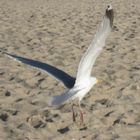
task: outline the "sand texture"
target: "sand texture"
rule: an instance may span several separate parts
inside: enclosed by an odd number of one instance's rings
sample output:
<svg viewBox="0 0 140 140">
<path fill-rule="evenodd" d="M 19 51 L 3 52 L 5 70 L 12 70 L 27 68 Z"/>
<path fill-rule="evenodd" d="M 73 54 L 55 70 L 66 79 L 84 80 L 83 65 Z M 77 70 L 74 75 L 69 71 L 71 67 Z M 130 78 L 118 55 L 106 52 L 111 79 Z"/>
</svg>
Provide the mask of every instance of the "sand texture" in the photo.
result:
<svg viewBox="0 0 140 140">
<path fill-rule="evenodd" d="M 57 0 L 0 0 L 0 88 L 0 140 L 140 140 L 140 0 Z M 79 120 L 73 124 L 71 108 L 70 104 L 66 105 L 60 109 L 50 108 L 47 104 L 47 100 L 49 96 L 58 95 L 67 90 L 65 86 L 46 73 L 33 68 L 24 64 L 19 63 L 5 56 L 2 51 L 7 52 L 53 65 L 75 77 L 78 65 L 81 57 L 91 42 L 98 26 L 102 19 L 107 4 L 112 4 L 115 12 L 114 25 L 113 30 L 107 40 L 106 45 L 95 63 L 92 74 L 103 82 L 94 86 L 82 102 L 84 113 L 84 124 L 80 124 Z"/>
</svg>

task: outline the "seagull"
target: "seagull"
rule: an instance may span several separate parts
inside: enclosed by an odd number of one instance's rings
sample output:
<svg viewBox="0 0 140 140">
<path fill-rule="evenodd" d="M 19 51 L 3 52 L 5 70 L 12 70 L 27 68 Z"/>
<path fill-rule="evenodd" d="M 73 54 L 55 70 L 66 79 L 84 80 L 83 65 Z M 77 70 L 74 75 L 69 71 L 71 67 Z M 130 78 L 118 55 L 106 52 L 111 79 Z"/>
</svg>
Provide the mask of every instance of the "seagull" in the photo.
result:
<svg viewBox="0 0 140 140">
<path fill-rule="evenodd" d="M 80 117 L 83 123 L 83 113 L 80 102 L 84 97 L 97 82 L 98 84 L 98 81 L 96 77 L 92 77 L 91 74 L 92 68 L 94 64 L 96 59 L 105 45 L 105 41 L 111 31 L 112 28 L 114 15 L 113 10 L 111 5 L 108 5 L 106 11 L 105 10 L 105 15 L 96 33 L 94 38 L 89 47 L 83 56 L 79 64 L 78 70 L 75 83 L 73 87 L 64 93 L 60 95 L 54 96 L 50 98 L 49 99 L 49 105 L 54 106 L 60 106 L 69 101 L 76 99 L 78 99 L 79 103 L 80 113 Z M 75 115 L 74 111 L 72 106 L 73 114 L 73 119 L 75 122 L 76 113 Z"/>
<path fill-rule="evenodd" d="M 91 71 L 97 57 L 98 57 L 102 50 L 105 45 L 105 41 L 111 31 L 113 24 L 114 14 L 113 10 L 112 5 L 108 5 L 105 11 L 105 14 L 101 23 L 97 29 L 95 36 L 89 47 L 83 56 L 79 64 L 77 73 L 76 78 L 73 77 L 69 75 L 63 71 L 48 64 L 38 61 L 30 59 L 4 52 L 4 54 L 13 59 L 18 61 L 29 65 L 47 72 L 58 80 L 62 82 L 68 89 L 67 91 L 60 95 L 54 96 L 48 98 L 48 105 L 50 106 L 54 106 L 59 107 L 73 100 L 78 100 L 78 104 L 80 112 L 80 116 L 82 123 L 83 121 L 83 111 L 81 105 L 81 101 L 94 85 L 98 83 L 98 81 L 96 77 L 91 76 Z M 76 117 L 77 115 L 74 110 L 74 103 L 72 106 L 73 117 L 73 121 L 76 121 Z"/>
</svg>

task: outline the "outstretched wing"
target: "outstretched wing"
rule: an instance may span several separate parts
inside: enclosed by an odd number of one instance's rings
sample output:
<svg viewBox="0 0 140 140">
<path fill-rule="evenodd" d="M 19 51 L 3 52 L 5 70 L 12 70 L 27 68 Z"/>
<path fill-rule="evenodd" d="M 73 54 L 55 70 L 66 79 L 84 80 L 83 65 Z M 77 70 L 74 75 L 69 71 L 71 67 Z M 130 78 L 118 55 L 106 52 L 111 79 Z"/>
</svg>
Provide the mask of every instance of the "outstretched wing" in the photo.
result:
<svg viewBox="0 0 140 140">
<path fill-rule="evenodd" d="M 28 65 L 32 66 L 41 70 L 45 70 L 43 71 L 47 72 L 58 80 L 62 82 L 63 82 L 64 85 L 68 88 L 72 88 L 74 86 L 75 82 L 75 78 L 72 77 L 63 71 L 55 67 L 45 63 L 38 61 L 30 59 L 15 55 L 11 54 L 5 52 L 4 54 L 11 58 L 12 58 L 18 61 Z"/>
<path fill-rule="evenodd" d="M 111 28 L 113 24 L 113 16 L 114 18 L 113 10 L 111 5 L 109 5 L 106 10 L 105 15 L 102 22 L 99 27 L 97 31 L 93 40 L 88 49 L 82 58 L 79 65 L 76 79 L 76 84 L 77 84 L 82 81 L 86 79 L 87 78 L 89 78 L 92 70 L 93 65 L 97 57 L 100 53 L 102 49 L 105 45 L 105 41 L 107 37 L 111 30 Z"/>
</svg>

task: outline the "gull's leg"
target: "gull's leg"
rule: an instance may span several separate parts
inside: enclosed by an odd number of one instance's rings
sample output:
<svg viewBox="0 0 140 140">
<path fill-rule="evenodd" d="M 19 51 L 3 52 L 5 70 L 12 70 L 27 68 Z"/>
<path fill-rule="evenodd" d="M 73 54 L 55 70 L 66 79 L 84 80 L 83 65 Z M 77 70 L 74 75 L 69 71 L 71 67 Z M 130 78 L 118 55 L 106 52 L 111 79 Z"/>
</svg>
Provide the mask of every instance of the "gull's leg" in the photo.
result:
<svg viewBox="0 0 140 140">
<path fill-rule="evenodd" d="M 73 115 L 72 113 L 73 121 L 74 122 L 76 122 L 77 113 L 75 113 L 74 108 L 75 104 L 73 104 L 72 107 L 72 111 Z"/>
<path fill-rule="evenodd" d="M 83 110 L 81 106 L 80 101 L 79 102 L 80 113 L 80 117 L 82 124 L 84 121 Z"/>
</svg>

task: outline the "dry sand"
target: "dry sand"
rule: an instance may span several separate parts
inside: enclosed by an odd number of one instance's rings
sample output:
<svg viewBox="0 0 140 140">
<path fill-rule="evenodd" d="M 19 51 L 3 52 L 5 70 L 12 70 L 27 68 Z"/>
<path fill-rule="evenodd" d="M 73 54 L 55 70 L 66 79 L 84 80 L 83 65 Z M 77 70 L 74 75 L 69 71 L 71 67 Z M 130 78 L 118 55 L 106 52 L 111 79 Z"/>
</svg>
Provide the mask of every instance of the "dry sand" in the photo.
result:
<svg viewBox="0 0 140 140">
<path fill-rule="evenodd" d="M 88 47 L 95 33 L 96 29 L 104 14 L 104 10 L 107 4 L 111 3 L 114 8 L 115 12 L 114 28 L 107 41 L 104 49 L 97 60 L 93 70 L 93 75 L 102 80 L 103 82 L 95 86 L 86 97 L 83 102 L 85 113 L 85 124 L 81 125 L 72 122 L 72 115 L 70 106 L 67 105 L 60 110 L 55 110 L 47 106 L 47 100 L 48 96 L 63 93 L 66 89 L 63 85 L 47 74 L 34 69 L 26 65 L 15 62 L 0 53 L 0 140 L 87 140 L 140 140 L 140 23 L 140 0 L 78 0 L 0 0 L 0 49 L 15 54 L 50 64 L 55 66 L 75 76 L 78 65 L 82 55 Z"/>
</svg>

